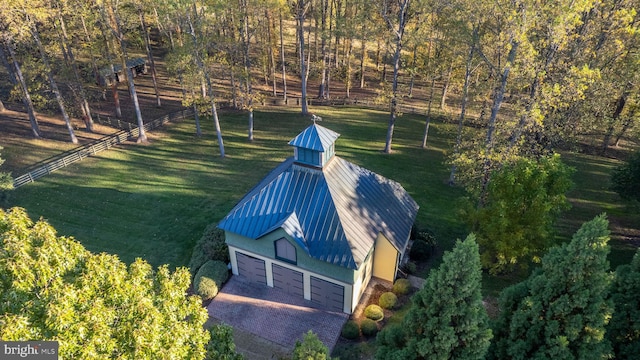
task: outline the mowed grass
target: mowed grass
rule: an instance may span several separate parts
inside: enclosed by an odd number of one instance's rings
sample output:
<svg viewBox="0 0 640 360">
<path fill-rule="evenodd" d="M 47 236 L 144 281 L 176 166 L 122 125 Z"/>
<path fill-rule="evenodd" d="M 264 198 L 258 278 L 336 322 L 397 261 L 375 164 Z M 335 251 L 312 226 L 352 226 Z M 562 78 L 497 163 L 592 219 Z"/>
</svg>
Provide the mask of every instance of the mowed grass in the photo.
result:
<svg viewBox="0 0 640 360">
<path fill-rule="evenodd" d="M 25 207 L 33 218 L 45 217 L 62 235 L 74 236 L 91 251 L 116 254 L 127 263 L 140 256 L 155 266 L 167 264 L 173 267 L 187 264 L 194 244 L 208 224 L 219 222 L 242 196 L 279 163 L 294 153 L 288 142 L 311 123 L 294 109 L 278 109 L 278 112 L 260 111 L 255 113 L 255 141 L 247 142 L 247 114 L 224 112 L 220 115 L 227 158 L 220 158 L 212 122 L 203 118 L 204 137 L 196 138 L 192 119 L 173 124 L 151 134 L 151 144 L 127 144 L 70 166 L 12 192 L 8 205 Z M 420 148 L 424 126 L 424 116 L 405 114 L 396 121 L 392 155 L 382 153 L 387 129 L 388 113 L 371 110 L 323 107 L 311 110 L 324 119 L 320 124 L 341 134 L 336 145 L 337 155 L 401 183 L 421 206 L 416 221 L 418 227 L 434 231 L 442 251 L 451 249 L 456 239 L 466 237 L 468 231 L 459 216 L 456 203 L 463 194 L 463 190 L 446 185 L 449 169 L 444 163 L 445 152 L 451 149 L 456 127 L 435 118 L 431 126 L 428 149 Z M 610 260 L 613 267 L 629 262 L 637 246 L 640 223 L 640 212 L 624 204 L 617 195 L 608 190 L 610 171 L 620 163 L 615 160 L 579 154 L 563 154 L 564 161 L 575 168 L 574 180 L 576 185 L 569 195 L 573 207 L 561 217 L 558 227 L 558 241 L 566 241 L 586 221 L 603 212 L 609 215 L 613 236 Z M 525 272 L 505 277 L 483 276 L 486 294 L 497 295 L 502 288 L 527 276 Z"/>
<path fill-rule="evenodd" d="M 60 235 L 73 236 L 91 251 L 116 254 L 127 263 L 139 257 L 156 266 L 167 264 L 173 267 L 187 265 L 194 244 L 208 224 L 220 221 L 238 200 L 279 163 L 294 153 L 287 142 L 312 123 L 293 110 L 289 112 L 255 112 L 255 141 L 247 142 L 247 115 L 237 113 L 222 113 L 221 120 L 227 158 L 220 158 L 212 121 L 203 119 L 204 137 L 196 138 L 193 120 L 173 124 L 153 134 L 149 145 L 127 144 L 99 154 L 44 177 L 11 193 L 8 206 L 25 207 L 33 219 L 44 217 L 55 227 Z M 404 116 L 397 121 L 393 155 L 386 155 L 381 152 L 386 134 L 387 117 L 384 113 L 368 110 L 323 108 L 316 113 L 325 119 L 321 124 L 342 134 L 336 145 L 337 155 L 402 183 L 421 206 L 417 221 L 420 226 L 432 229 L 444 240 L 462 236 L 463 229 L 450 202 L 461 194 L 460 190 L 446 186 L 447 170 L 443 163 L 443 152 L 449 145 L 438 135 L 441 125 L 432 126 L 433 145 L 427 150 L 420 149 L 423 120 L 416 116 Z"/>
</svg>

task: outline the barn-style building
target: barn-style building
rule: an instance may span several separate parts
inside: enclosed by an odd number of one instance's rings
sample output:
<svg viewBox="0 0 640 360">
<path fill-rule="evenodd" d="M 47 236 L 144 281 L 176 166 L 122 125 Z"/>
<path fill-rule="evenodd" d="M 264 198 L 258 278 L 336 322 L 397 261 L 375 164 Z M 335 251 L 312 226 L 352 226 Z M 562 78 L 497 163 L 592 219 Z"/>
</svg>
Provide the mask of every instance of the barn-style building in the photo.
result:
<svg viewBox="0 0 640 360">
<path fill-rule="evenodd" d="M 244 277 L 258 286 L 270 286 L 336 311 L 351 313 L 356 307 L 363 292 L 372 276 L 391 282 L 396 278 L 399 266 L 406 255 L 410 232 L 419 207 L 400 184 L 338 157 L 335 153 L 335 142 L 340 134 L 314 123 L 288 143 L 294 148 L 294 156 L 281 163 L 244 197 L 218 225 L 224 231 L 229 249 L 233 274 Z"/>
</svg>

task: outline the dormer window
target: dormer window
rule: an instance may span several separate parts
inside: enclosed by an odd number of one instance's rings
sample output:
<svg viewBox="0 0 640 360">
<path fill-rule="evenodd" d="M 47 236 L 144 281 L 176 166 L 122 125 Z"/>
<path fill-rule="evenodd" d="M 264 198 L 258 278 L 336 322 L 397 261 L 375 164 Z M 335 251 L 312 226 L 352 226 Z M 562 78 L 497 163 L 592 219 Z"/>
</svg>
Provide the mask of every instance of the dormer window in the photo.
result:
<svg viewBox="0 0 640 360">
<path fill-rule="evenodd" d="M 298 263 L 297 262 L 296 249 L 286 238 L 282 238 L 274 242 L 275 248 L 275 254 L 277 259 L 285 261 L 294 264 Z"/>
</svg>

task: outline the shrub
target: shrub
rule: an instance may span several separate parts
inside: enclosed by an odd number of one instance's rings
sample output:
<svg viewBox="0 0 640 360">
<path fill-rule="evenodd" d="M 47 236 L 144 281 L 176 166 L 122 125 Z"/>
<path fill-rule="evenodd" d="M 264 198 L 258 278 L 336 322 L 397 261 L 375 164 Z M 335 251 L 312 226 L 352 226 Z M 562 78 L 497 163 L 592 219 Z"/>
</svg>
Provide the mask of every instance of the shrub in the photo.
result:
<svg viewBox="0 0 640 360">
<path fill-rule="evenodd" d="M 611 178 L 611 189 L 618 193 L 623 199 L 640 201 L 640 194 L 637 190 L 640 185 L 640 152 L 636 152 L 626 163 L 614 169 Z"/>
<path fill-rule="evenodd" d="M 432 252 L 432 248 L 433 246 L 423 241 L 414 241 L 410 251 L 410 258 L 414 260 L 421 261 L 425 260 L 429 258 Z"/>
<path fill-rule="evenodd" d="M 327 359 L 329 351 L 326 345 L 318 338 L 316 334 L 310 330 L 305 334 L 302 342 L 296 341 L 292 357 L 292 360 L 306 360 Z"/>
<path fill-rule="evenodd" d="M 360 331 L 361 329 L 363 335 L 367 337 L 370 337 L 376 335 L 378 331 L 378 324 L 373 320 L 366 318 L 368 319 L 363 319 L 360 324 Z"/>
<path fill-rule="evenodd" d="M 350 320 L 345 323 L 345 324 L 342 329 L 341 334 L 342 337 L 352 340 L 358 338 L 358 337 L 360 333 L 360 329 L 358 325 L 355 321 L 351 320 Z"/>
<path fill-rule="evenodd" d="M 413 274 L 417 272 L 417 265 L 414 263 L 416 262 L 409 261 L 403 265 L 402 266 L 402 271 L 403 271 L 408 274 Z"/>
<path fill-rule="evenodd" d="M 379 306 L 385 309 L 392 309 L 396 304 L 397 300 L 397 296 L 392 292 L 384 292 L 380 297 L 378 302 Z"/>
<path fill-rule="evenodd" d="M 217 224 L 210 224 L 204 231 L 202 236 L 198 241 L 194 247 L 190 261 L 188 266 L 192 274 L 195 275 L 203 264 L 210 260 L 215 260 L 220 261 L 226 264 L 230 262 L 228 248 L 225 241 L 224 231 L 217 228 Z"/>
<path fill-rule="evenodd" d="M 404 295 L 408 294 L 411 288 L 411 283 L 406 279 L 397 279 L 393 286 L 393 290 L 391 291 L 397 295 Z"/>
<path fill-rule="evenodd" d="M 423 231 L 418 231 L 415 233 L 415 237 L 413 239 L 417 242 L 423 242 L 429 245 L 435 246 L 436 244 L 436 238 L 434 234 L 431 231 L 427 230 L 421 230 Z"/>
<path fill-rule="evenodd" d="M 203 300 L 208 300 L 214 298 L 217 294 L 220 288 L 228 278 L 228 269 L 226 264 L 222 262 L 213 260 L 209 260 L 203 265 L 199 269 L 194 279 L 194 290 L 200 295 Z"/>
<path fill-rule="evenodd" d="M 381 321 L 384 317 L 384 313 L 381 307 L 377 305 L 374 304 L 370 304 L 372 305 L 367 306 L 364 311 L 364 315 L 369 319 L 376 321 Z"/>
</svg>

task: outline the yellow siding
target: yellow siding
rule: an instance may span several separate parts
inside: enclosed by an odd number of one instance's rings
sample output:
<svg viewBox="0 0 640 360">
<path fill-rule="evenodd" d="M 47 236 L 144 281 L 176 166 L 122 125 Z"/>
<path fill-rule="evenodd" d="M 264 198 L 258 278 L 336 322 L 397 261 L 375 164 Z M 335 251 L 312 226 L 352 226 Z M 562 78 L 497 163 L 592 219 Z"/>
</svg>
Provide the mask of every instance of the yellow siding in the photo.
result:
<svg viewBox="0 0 640 360">
<path fill-rule="evenodd" d="M 398 252 L 388 239 L 379 233 L 375 246 L 373 264 L 373 276 L 388 281 L 393 282 L 396 274 L 396 268 L 398 256 Z"/>
</svg>

